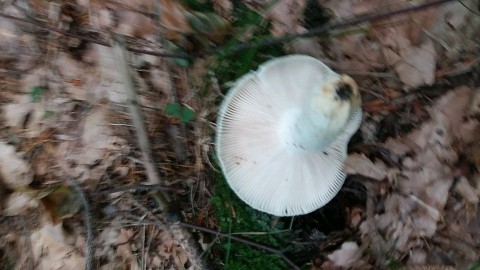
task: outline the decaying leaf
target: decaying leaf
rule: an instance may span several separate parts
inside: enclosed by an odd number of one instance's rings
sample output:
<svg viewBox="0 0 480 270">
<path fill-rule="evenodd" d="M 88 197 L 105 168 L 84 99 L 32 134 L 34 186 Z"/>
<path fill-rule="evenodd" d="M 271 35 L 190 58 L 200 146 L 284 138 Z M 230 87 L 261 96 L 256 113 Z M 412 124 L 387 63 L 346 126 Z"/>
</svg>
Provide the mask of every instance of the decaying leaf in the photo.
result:
<svg viewBox="0 0 480 270">
<path fill-rule="evenodd" d="M 387 178 L 388 174 L 388 169 L 384 163 L 380 160 L 376 160 L 375 163 L 373 162 L 363 154 L 350 154 L 347 158 L 344 163 L 345 168 L 345 172 L 349 174 L 357 174 L 371 178 L 377 180 L 383 180 Z"/>
<path fill-rule="evenodd" d="M 33 209 L 38 207 L 38 201 L 32 195 L 27 192 L 22 192 L 18 191 L 8 195 L 5 204 L 5 208 L 2 213 L 7 216 L 14 216 L 18 215 L 25 214 L 28 209 Z"/>
<path fill-rule="evenodd" d="M 30 237 L 30 241 L 32 246 L 32 253 L 36 268 L 41 270 L 58 269 L 77 269 L 85 267 L 85 258 L 76 247 L 66 243 L 65 233 L 62 228 L 62 222 L 55 225 L 45 222 L 39 230 L 33 232 Z"/>
<path fill-rule="evenodd" d="M 480 200 L 478 195 L 475 190 L 465 177 L 461 177 L 457 182 L 455 186 L 455 191 L 462 197 L 464 205 L 465 205 L 465 209 L 467 221 L 469 221 L 476 217 L 478 209 L 478 205 Z"/>
<path fill-rule="evenodd" d="M 436 52 L 432 41 L 428 40 L 418 46 L 412 45 L 407 38 L 395 34 L 396 38 L 404 40 L 400 41 L 397 41 L 396 45 L 397 49 L 385 48 L 384 53 L 388 64 L 393 66 L 401 81 L 405 84 L 408 89 L 414 88 L 423 85 L 430 85 L 434 82 L 435 76 Z"/>
<path fill-rule="evenodd" d="M 384 202 L 384 212 L 376 216 L 376 225 L 379 230 L 390 239 L 390 244 L 395 246 L 398 251 L 405 252 L 413 248 L 422 248 L 421 242 L 416 241 L 417 237 L 429 238 L 435 235 L 449 196 L 449 192 L 454 181 L 454 173 L 452 169 L 458 160 L 458 155 L 452 148 L 452 144 L 459 141 L 467 143 L 475 129 L 471 126 L 479 126 L 478 121 L 472 123 L 464 119 L 468 115 L 473 91 L 467 87 L 459 87 L 439 99 L 428 110 L 432 118 L 418 129 L 412 132 L 403 138 L 390 139 L 384 146 L 388 149 L 403 149 L 394 151 L 404 159 L 400 168 L 400 176 L 396 184 L 396 193 L 389 195 Z M 459 191 L 468 202 L 478 202 L 478 196 L 471 192 L 467 192 L 468 188 L 460 180 L 459 185 Z"/>
<path fill-rule="evenodd" d="M 71 217 L 81 209 L 82 204 L 76 192 L 72 188 L 65 186 L 59 186 L 45 193 L 40 200 L 48 214 L 49 214 L 53 224 L 57 224 L 63 220 L 67 218 Z"/>
<path fill-rule="evenodd" d="M 305 6 L 305 0 L 285 0 L 283 1 L 277 1 L 270 9 L 268 13 L 268 17 L 272 23 L 272 27 L 270 31 L 273 36 L 279 36 L 287 34 L 298 33 L 305 30 L 300 24 L 300 20 Z"/>
<path fill-rule="evenodd" d="M 33 174 L 28 163 L 20 157 L 20 156 L 16 151 L 14 146 L 9 145 L 4 142 L 0 141 L 0 175 L 4 185 L 12 189 L 16 189 L 24 187 L 30 184 L 33 180 Z"/>
<path fill-rule="evenodd" d="M 188 23 L 187 16 L 187 11 L 185 7 L 183 7 L 179 1 L 167 0 L 161 0 L 160 4 L 162 8 L 161 13 L 160 13 L 162 26 L 167 30 L 165 33 L 166 37 L 171 40 L 178 41 L 183 40 L 183 34 L 191 32 L 191 29 Z"/>
<path fill-rule="evenodd" d="M 329 260 L 331 260 L 337 266 L 348 268 L 355 266 L 356 262 L 357 264 L 360 259 L 362 254 L 362 251 L 360 247 L 354 242 L 344 242 L 341 247 L 341 248 L 335 251 L 327 256 Z"/>
<path fill-rule="evenodd" d="M 28 94 L 23 94 L 25 95 L 15 96 L 15 101 L 11 103 L 7 104 L 2 107 L 3 114 L 6 121 L 6 125 L 12 127 L 14 130 L 23 131 L 24 135 L 31 138 L 39 135 L 43 131 L 45 127 L 43 123 L 45 113 L 45 109 L 43 108 L 43 104 L 31 102 L 31 96 Z"/>
<path fill-rule="evenodd" d="M 231 1 L 229 0 L 212 0 L 212 2 L 215 12 L 224 18 L 229 18 L 231 14 L 233 9 L 233 5 Z"/>
</svg>

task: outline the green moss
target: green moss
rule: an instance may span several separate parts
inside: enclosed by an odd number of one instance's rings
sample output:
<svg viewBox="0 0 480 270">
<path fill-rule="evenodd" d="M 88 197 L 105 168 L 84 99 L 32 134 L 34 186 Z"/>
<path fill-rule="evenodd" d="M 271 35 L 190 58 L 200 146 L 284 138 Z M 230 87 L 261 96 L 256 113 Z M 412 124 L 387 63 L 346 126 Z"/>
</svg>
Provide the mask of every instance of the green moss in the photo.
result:
<svg viewBox="0 0 480 270">
<path fill-rule="evenodd" d="M 0 269 L 11 270 L 9 269 L 14 269 L 14 264 L 12 260 L 6 255 L 6 251 L 4 254 L 3 250 L 0 249 Z"/>
<path fill-rule="evenodd" d="M 232 23 L 235 30 L 233 36 L 220 47 L 225 48 L 215 56 L 214 63 L 211 68 L 222 87 L 223 86 L 236 80 L 251 70 L 256 70 L 261 63 L 284 54 L 281 46 L 264 47 L 260 48 L 256 47 L 239 52 L 232 52 L 231 49 L 245 42 L 255 42 L 269 36 L 269 26 L 261 15 L 234 1 L 233 17 L 237 19 Z M 295 233 L 289 230 L 284 230 L 286 226 L 281 219 L 272 227 L 272 216 L 255 210 L 240 200 L 232 191 L 221 173 L 217 173 L 215 177 L 216 181 L 212 200 L 215 210 L 215 215 L 222 232 L 226 232 L 240 236 L 271 247 L 280 250 L 290 245 L 291 241 L 296 237 Z M 211 248 L 211 258 L 217 268 L 238 270 L 265 269 L 274 270 L 291 269 L 278 255 L 270 252 L 225 238 Z M 223 87 L 223 92 L 228 92 L 228 87 Z"/>
<path fill-rule="evenodd" d="M 236 233 L 244 232 L 248 238 L 256 242 L 281 250 L 287 246 L 296 237 L 292 231 L 284 230 L 285 225 L 282 221 L 278 221 L 273 227 L 271 223 L 272 216 L 255 210 L 244 203 L 232 192 L 222 175 L 217 174 L 214 194 L 212 201 L 215 208 L 215 214 L 219 224 L 223 232 Z M 225 269 L 270 269 L 274 270 L 289 269 L 285 262 L 278 256 L 272 253 L 241 243 L 226 239 L 222 239 L 220 244 L 214 247 L 214 252 L 221 255 L 222 263 Z"/>
<path fill-rule="evenodd" d="M 221 45 L 222 51 L 217 54 L 215 63 L 213 69 L 220 82 L 229 82 L 237 79 L 251 70 L 255 70 L 262 63 L 270 59 L 284 54 L 281 46 L 255 47 L 238 52 L 232 52 L 232 49 L 246 42 L 255 44 L 257 42 L 269 36 L 269 24 L 260 14 L 242 5 L 236 4 L 234 8 L 232 16 L 237 19 L 233 22 L 234 30 L 234 34 L 226 43 Z"/>
</svg>

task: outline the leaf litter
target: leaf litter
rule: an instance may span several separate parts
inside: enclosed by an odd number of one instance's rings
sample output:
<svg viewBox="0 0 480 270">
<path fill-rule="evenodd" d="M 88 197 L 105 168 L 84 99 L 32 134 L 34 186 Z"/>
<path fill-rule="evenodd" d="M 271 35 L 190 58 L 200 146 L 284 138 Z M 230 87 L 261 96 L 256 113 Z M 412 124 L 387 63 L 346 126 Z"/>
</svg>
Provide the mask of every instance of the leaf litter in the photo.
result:
<svg viewBox="0 0 480 270">
<path fill-rule="evenodd" d="M 439 7 L 390 18 L 361 26 L 351 34 L 335 33 L 328 39 L 304 38 L 284 50 L 315 55 L 339 70 L 356 76 L 364 95 L 366 116 L 361 132 L 364 142 L 389 151 L 391 158 L 354 150 L 346 159 L 345 170 L 362 183 L 373 183 L 377 189 L 375 209 L 366 209 L 362 206 L 348 207 L 349 227 L 354 233 L 325 252 L 321 263 L 314 263 L 311 269 L 375 269 L 393 266 L 396 261 L 411 267 L 419 265 L 452 265 L 461 270 L 477 261 L 480 250 L 479 233 L 480 159 L 479 90 L 469 82 L 450 85 L 448 91 L 436 93 L 437 100 L 426 98 L 419 88 L 436 84 L 460 72 L 474 68 L 478 60 L 478 44 L 472 41 L 480 29 L 479 18 L 471 14 L 458 3 L 450 3 Z M 16 268 L 59 269 L 76 269 L 86 261 L 85 233 L 79 212 L 84 211 L 66 179 L 73 176 L 81 182 L 95 209 L 95 258 L 100 269 L 190 269 L 188 254 L 161 223 L 162 215 L 154 214 L 155 208 L 144 193 L 120 191 L 106 195 L 96 195 L 95 191 L 107 191 L 115 186 L 140 184 L 145 181 L 144 171 L 125 105 L 127 98 L 110 48 L 89 43 L 78 58 L 70 51 L 70 44 L 56 44 L 63 49 L 52 49 L 53 41 L 25 32 L 24 27 L 3 19 L 0 25 L 0 47 L 11 53 L 1 55 L 1 69 L 26 72 L 0 94 L 2 116 L 0 144 L 0 256 L 8 254 Z M 214 100 L 220 93 L 216 90 L 213 98 L 198 99 L 196 87 L 205 83 L 205 66 L 209 59 L 201 59 L 189 67 L 166 68 L 170 61 L 133 53 L 130 59 L 137 75 L 135 78 L 157 162 L 166 181 L 191 189 L 192 209 L 185 210 L 185 216 L 213 227 L 217 221 L 208 216 L 207 185 L 201 181 L 206 179 L 212 131 L 209 126 L 214 119 Z M 131 42 L 142 48 L 168 50 L 168 45 L 155 43 L 156 25 L 151 15 L 155 9 L 150 1 L 77 1 L 75 9 L 86 17 L 80 19 L 68 13 L 60 13 L 64 29 L 79 27 L 74 22 L 101 31 L 122 33 L 132 38 Z M 177 1 L 160 0 L 163 35 L 178 46 L 188 50 L 205 43 L 222 42 L 229 33 L 235 1 L 212 1 L 214 14 L 200 14 Z M 307 2 L 301 0 L 249 1 L 241 3 L 264 15 L 273 36 L 304 33 L 307 29 L 304 16 Z M 382 8 L 413 4 L 406 1 L 317 1 L 322 8 L 330 9 L 335 18 L 345 18 Z M 166 132 L 168 125 L 187 124 L 185 161 L 180 161 L 170 145 L 174 136 Z M 415 122 L 409 130 L 386 135 L 384 143 L 378 140 L 385 118 L 395 113 L 400 121 Z M 48 5 L 34 0 L 39 16 L 44 16 Z M 20 231 L 6 233 L 11 226 L 21 226 L 29 221 L 35 221 Z M 1 6 L 2 12 L 20 15 L 19 8 Z M 190 37 L 210 31 L 216 32 L 193 42 Z M 191 74 L 197 74 L 193 85 L 186 81 Z M 14 245 L 15 251 L 3 251 Z M 194 216 L 198 209 L 203 215 Z"/>
</svg>

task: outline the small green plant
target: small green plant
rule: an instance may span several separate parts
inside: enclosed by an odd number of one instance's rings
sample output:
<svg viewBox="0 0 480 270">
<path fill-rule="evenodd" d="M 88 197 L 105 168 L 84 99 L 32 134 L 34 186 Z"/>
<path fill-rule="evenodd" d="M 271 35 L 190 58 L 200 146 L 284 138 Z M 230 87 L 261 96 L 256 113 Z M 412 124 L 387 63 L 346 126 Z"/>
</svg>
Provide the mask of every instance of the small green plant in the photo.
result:
<svg viewBox="0 0 480 270">
<path fill-rule="evenodd" d="M 45 88 L 41 86 L 34 86 L 30 91 L 30 99 L 32 103 L 37 103 L 41 101 L 41 98 L 45 91 Z"/>
<path fill-rule="evenodd" d="M 166 109 L 165 111 L 168 116 L 178 119 L 182 122 L 184 123 L 188 123 L 195 119 L 195 112 L 191 109 L 185 106 L 178 103 L 171 103 L 167 104 Z"/>
<path fill-rule="evenodd" d="M 469 270 L 480 270 L 480 262 L 478 262 L 474 264 L 467 269 Z"/>
</svg>

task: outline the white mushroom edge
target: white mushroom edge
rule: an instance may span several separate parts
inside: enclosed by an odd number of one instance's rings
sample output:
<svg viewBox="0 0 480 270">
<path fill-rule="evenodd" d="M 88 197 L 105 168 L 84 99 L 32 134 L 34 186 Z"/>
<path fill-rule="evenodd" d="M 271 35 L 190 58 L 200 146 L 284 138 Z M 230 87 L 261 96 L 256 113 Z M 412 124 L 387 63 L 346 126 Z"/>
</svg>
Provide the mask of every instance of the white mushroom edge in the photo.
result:
<svg viewBox="0 0 480 270">
<path fill-rule="evenodd" d="M 324 206 L 337 194 L 344 182 L 346 175 L 343 170 L 343 163 L 346 158 L 348 141 L 360 126 L 362 117 L 360 97 L 356 83 L 348 76 L 335 73 L 320 61 L 312 57 L 303 55 L 290 55 L 268 61 L 259 67 L 258 71 L 248 73 L 238 80 L 236 84 L 229 92 L 221 105 L 217 121 L 216 152 L 223 173 L 229 185 L 242 200 L 255 209 L 277 216 L 292 216 L 310 213 Z"/>
</svg>

